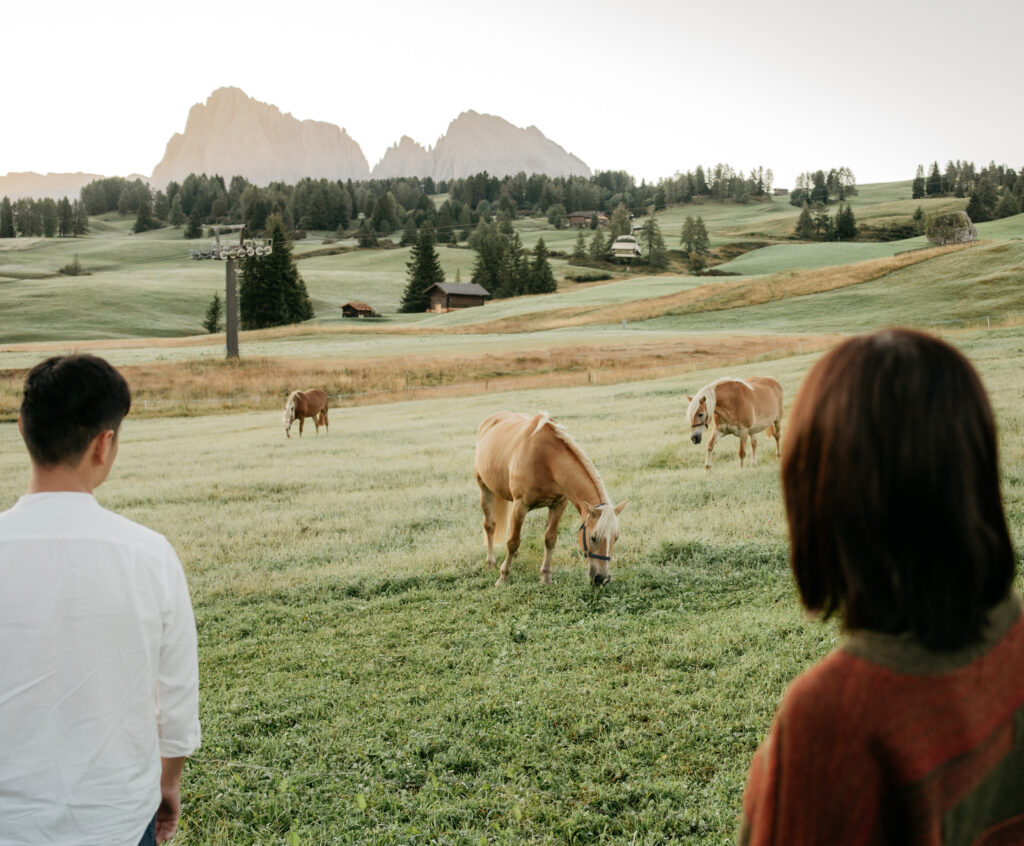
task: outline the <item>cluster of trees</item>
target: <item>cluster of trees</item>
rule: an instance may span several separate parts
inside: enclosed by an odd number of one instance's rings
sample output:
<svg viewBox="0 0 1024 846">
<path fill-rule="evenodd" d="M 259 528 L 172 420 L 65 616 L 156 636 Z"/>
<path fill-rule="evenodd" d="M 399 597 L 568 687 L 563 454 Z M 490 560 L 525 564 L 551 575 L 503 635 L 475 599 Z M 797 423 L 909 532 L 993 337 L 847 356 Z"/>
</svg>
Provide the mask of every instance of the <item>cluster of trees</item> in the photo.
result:
<svg viewBox="0 0 1024 846">
<path fill-rule="evenodd" d="M 944 171 L 940 171 L 937 160 L 932 164 L 926 177 L 924 165 L 918 165 L 912 185 L 912 195 L 913 199 L 951 196 L 970 199 L 966 212 L 974 223 L 1016 215 L 1024 211 L 1024 167 L 1019 172 L 1005 165 L 997 165 L 993 162 L 979 171 L 972 162 L 960 162 L 948 161 Z"/>
<path fill-rule="evenodd" d="M 834 202 L 842 202 L 857 194 L 856 179 L 849 167 L 844 166 L 826 171 L 820 170 L 798 174 L 794 188 L 790 194 L 789 204 L 799 207 L 806 203 L 813 205 L 817 203 L 825 205 Z"/>
<path fill-rule="evenodd" d="M 242 329 L 257 329 L 300 322 L 312 318 L 314 311 L 306 286 L 298 271 L 293 258 L 291 241 L 280 215 L 272 215 L 267 221 L 264 235 L 272 240 L 274 247 L 271 255 L 247 257 L 241 260 L 239 266 L 239 316 Z M 214 307 L 212 303 L 206 317 L 210 320 Z"/>
<path fill-rule="evenodd" d="M 67 197 L 57 200 L 50 198 L 37 199 L 21 198 L 13 202 L 5 195 L 0 201 L 0 238 L 31 237 L 73 237 L 86 234 L 88 230 L 88 215 L 81 200 L 70 201 Z"/>
<path fill-rule="evenodd" d="M 687 216 L 681 229 L 680 242 L 691 272 L 698 273 L 706 267 L 708 256 L 710 252 L 710 241 L 707 229 L 701 217 Z"/>
<path fill-rule="evenodd" d="M 835 215 L 830 215 L 827 206 L 819 201 L 812 206 L 805 202 L 794 231 L 794 237 L 803 240 L 840 241 L 856 239 L 858 231 L 855 216 L 850 206 L 840 203 Z"/>
<path fill-rule="evenodd" d="M 496 299 L 527 294 L 552 293 L 558 288 L 549 262 L 549 251 L 541 237 L 532 252 L 525 249 L 518 232 L 508 227 L 500 226 L 494 221 L 489 222 L 481 220 L 470 236 L 469 245 L 476 253 L 471 277 L 471 281 L 482 286 Z"/>
</svg>

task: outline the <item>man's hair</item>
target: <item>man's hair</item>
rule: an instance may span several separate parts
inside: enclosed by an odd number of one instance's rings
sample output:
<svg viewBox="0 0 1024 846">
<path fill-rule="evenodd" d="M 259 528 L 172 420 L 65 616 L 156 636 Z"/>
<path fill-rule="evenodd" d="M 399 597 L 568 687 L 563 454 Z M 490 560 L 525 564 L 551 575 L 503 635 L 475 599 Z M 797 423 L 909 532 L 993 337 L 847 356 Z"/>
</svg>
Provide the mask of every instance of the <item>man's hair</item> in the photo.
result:
<svg viewBox="0 0 1024 846">
<path fill-rule="evenodd" d="M 23 434 L 29 454 L 35 463 L 42 466 L 77 463 L 92 440 L 101 432 L 110 429 L 117 431 L 130 408 L 131 398 L 127 382 L 108 362 L 96 356 L 79 354 L 49 358 L 32 368 L 26 379 L 20 413 Z"/>
<path fill-rule="evenodd" d="M 782 457 L 782 479 L 791 543 L 791 564 L 804 606 L 827 617 L 839 610 L 847 628 L 890 633 L 910 632 L 931 649 L 950 649 L 979 640 L 987 611 L 1008 594 L 1016 567 L 1001 500 L 994 415 L 979 377 L 966 358 L 946 343 L 915 330 L 893 329 L 848 339 L 823 357 L 805 377 L 792 410 Z"/>
</svg>

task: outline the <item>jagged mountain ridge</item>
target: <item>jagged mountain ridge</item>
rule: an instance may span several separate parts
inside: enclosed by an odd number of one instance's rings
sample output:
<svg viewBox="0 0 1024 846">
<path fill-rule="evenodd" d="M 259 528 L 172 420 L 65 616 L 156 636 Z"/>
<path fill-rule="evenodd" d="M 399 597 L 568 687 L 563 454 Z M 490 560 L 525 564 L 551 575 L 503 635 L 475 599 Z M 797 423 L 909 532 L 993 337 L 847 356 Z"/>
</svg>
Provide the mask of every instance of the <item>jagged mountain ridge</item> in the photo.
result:
<svg viewBox="0 0 1024 846">
<path fill-rule="evenodd" d="M 583 161 L 543 135 L 537 127 L 518 128 L 502 118 L 469 110 L 461 114 L 454 120 L 432 149 L 427 149 L 406 136 L 388 150 L 372 172 L 374 178 L 406 176 L 432 177 L 435 181 L 464 177 L 485 171 L 497 177 L 519 172 L 542 173 L 552 176 L 591 176 L 591 170 Z"/>
<path fill-rule="evenodd" d="M 295 182 L 306 176 L 356 180 L 369 178 L 369 165 L 359 146 L 344 129 L 330 123 L 308 120 L 301 121 L 271 105 L 251 98 L 237 87 L 216 89 L 204 104 L 196 104 L 190 110 L 184 133 L 175 133 L 167 144 L 164 156 L 154 169 L 150 184 L 160 189 L 171 181 L 181 181 L 190 173 L 220 174 L 225 178 L 240 174 L 259 186 L 274 181 Z"/>
<path fill-rule="evenodd" d="M 153 189 L 162 189 L 172 180 L 180 182 L 190 173 L 221 174 L 226 180 L 237 174 L 260 186 L 275 181 L 293 183 L 304 177 L 357 180 L 403 176 L 431 177 L 435 180 L 466 177 L 484 171 L 498 177 L 519 172 L 591 176 L 591 170 L 583 161 L 543 135 L 535 126 L 520 128 L 499 117 L 469 110 L 459 115 L 430 149 L 405 136 L 389 148 L 372 171 L 359 145 L 344 129 L 322 121 L 300 120 L 270 104 L 255 100 L 236 87 L 217 88 L 204 103 L 197 103 L 190 109 L 184 133 L 175 133 L 167 143 L 165 153 L 148 180 Z M 104 176 L 97 174 L 38 174 L 30 172 L 0 176 L 0 196 L 18 197 L 77 196 L 82 186 Z"/>
</svg>

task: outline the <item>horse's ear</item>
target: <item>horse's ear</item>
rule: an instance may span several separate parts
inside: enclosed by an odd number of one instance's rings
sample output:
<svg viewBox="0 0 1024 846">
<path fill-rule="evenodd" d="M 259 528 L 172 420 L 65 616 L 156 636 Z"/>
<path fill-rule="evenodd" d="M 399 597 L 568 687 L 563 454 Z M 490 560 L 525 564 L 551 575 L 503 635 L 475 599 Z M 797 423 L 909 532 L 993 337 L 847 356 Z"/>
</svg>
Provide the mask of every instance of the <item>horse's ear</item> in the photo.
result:
<svg viewBox="0 0 1024 846">
<path fill-rule="evenodd" d="M 620 503 L 614 507 L 614 514 L 619 515 L 624 510 L 626 506 L 628 501 L 625 500 Z"/>
<path fill-rule="evenodd" d="M 595 510 L 594 506 L 593 506 L 588 503 L 584 501 L 583 504 L 584 507 L 588 513 L 588 516 L 594 514 Z"/>
<path fill-rule="evenodd" d="M 686 398 L 688 402 L 692 402 L 693 398 L 692 396 L 688 395 L 687 394 Z"/>
</svg>

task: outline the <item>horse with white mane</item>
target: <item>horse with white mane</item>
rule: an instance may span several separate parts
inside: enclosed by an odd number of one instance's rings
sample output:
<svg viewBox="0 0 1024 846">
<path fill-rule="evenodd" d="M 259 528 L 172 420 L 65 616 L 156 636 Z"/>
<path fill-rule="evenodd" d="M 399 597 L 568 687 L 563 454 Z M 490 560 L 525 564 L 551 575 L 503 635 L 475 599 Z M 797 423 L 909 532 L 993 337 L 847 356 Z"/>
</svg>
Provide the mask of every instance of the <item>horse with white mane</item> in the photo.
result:
<svg viewBox="0 0 1024 846">
<path fill-rule="evenodd" d="M 610 563 L 613 545 L 619 536 L 618 516 L 626 506 L 625 500 L 614 507 L 595 466 L 562 426 L 543 413 L 531 417 L 522 413 L 499 412 L 486 418 L 478 429 L 474 468 L 474 474 L 480 490 L 487 549 L 487 566 L 495 567 L 494 534 L 496 529 L 507 530 L 506 553 L 496 585 L 509 584 L 511 560 L 519 548 L 522 524 L 528 511 L 548 507 L 547 527 L 544 538 L 545 551 L 541 567 L 541 582 L 550 583 L 551 562 L 559 521 L 568 503 L 572 503 L 580 513 L 582 524 L 577 532 L 579 545 L 588 563 L 590 583 L 599 586 L 610 581 Z"/>
<path fill-rule="evenodd" d="M 294 420 L 298 418 L 300 438 L 303 430 L 304 419 L 308 417 L 313 419 L 317 435 L 321 424 L 328 432 L 328 398 L 324 391 L 317 389 L 303 391 L 297 390 L 292 392 L 289 396 L 285 406 L 283 420 L 285 428 L 286 436 L 290 438 L 290 429 Z"/>
<path fill-rule="evenodd" d="M 746 379 L 724 378 L 704 386 L 692 397 L 688 396 L 687 418 L 691 427 L 691 441 L 699 445 L 706 429 L 712 429 L 707 441 L 705 469 L 710 474 L 712 450 L 721 435 L 734 434 L 740 438 L 739 459 L 742 469 L 746 452 L 746 443 L 748 436 L 751 444 L 751 463 L 756 465 L 757 449 L 756 433 L 763 431 L 776 440 L 776 455 L 780 455 L 781 422 L 783 410 L 783 390 L 778 381 L 769 377 L 750 377 Z"/>
</svg>

